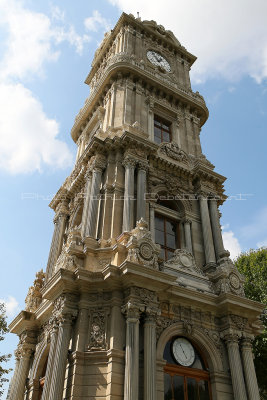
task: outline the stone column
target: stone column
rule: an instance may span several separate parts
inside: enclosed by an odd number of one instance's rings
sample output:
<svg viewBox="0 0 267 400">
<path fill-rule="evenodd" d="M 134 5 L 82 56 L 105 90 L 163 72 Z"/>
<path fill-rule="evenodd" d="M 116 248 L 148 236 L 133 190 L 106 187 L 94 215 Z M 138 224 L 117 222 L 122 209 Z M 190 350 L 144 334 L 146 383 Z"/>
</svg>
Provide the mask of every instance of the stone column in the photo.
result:
<svg viewBox="0 0 267 400">
<path fill-rule="evenodd" d="M 57 343 L 58 327 L 57 323 L 55 319 L 51 319 L 52 329 L 50 335 L 50 346 L 48 359 L 46 371 L 45 378 L 44 386 L 42 395 L 41 400 L 48 400 L 51 383 L 51 379 L 54 366 L 55 355 L 55 351 Z"/>
<path fill-rule="evenodd" d="M 146 219 L 146 175 L 148 166 L 146 162 L 140 162 L 138 163 L 137 182 L 137 210 L 136 221 L 139 221 L 142 217 L 145 221 Z"/>
<path fill-rule="evenodd" d="M 87 217 L 88 219 L 88 210 L 90 199 L 91 190 L 92 178 L 92 172 L 90 168 L 88 168 L 88 169 L 85 176 L 86 183 L 85 184 L 85 196 L 84 201 L 82 218 L 81 231 L 81 236 L 83 237 L 85 236 Z"/>
<path fill-rule="evenodd" d="M 156 316 L 158 310 L 153 308 L 147 307 L 144 325 L 144 400 L 156 400 Z"/>
<path fill-rule="evenodd" d="M 217 204 L 217 200 L 214 198 L 210 200 L 209 201 L 210 217 L 213 236 L 214 242 L 215 251 L 217 260 L 224 256 L 225 254 L 225 250 L 224 248 L 222 236 L 220 224 L 218 211 Z"/>
<path fill-rule="evenodd" d="M 16 386 L 15 386 L 13 394 L 13 397 L 11 397 L 11 400 L 22 400 L 24 399 L 25 389 L 26 379 L 28 376 L 30 364 L 30 360 L 33 350 L 30 348 L 26 348 L 21 350 L 21 356 L 18 373 L 16 379 L 17 377 L 17 382 L 14 382 Z"/>
<path fill-rule="evenodd" d="M 242 366 L 239 349 L 238 340 L 239 338 L 237 334 L 227 334 L 224 338 L 226 342 L 227 346 L 229 363 L 232 380 L 232 384 L 234 395 L 234 400 L 247 400 L 247 397 L 245 385 Z"/>
<path fill-rule="evenodd" d="M 14 354 L 15 356 L 16 362 L 13 376 L 10 383 L 9 394 L 8 392 L 7 399 L 5 400 L 15 400 L 14 393 L 16 388 L 16 384 L 18 379 L 19 368 L 20 364 L 20 352 L 19 350 L 15 350 Z"/>
<path fill-rule="evenodd" d="M 72 318 L 72 314 L 64 314 L 61 318 L 59 326 L 58 336 L 54 359 L 50 390 L 48 400 L 62 400 L 64 381 L 67 361 L 69 345 L 71 333 Z"/>
<path fill-rule="evenodd" d="M 200 130 L 201 132 L 200 124 L 200 120 L 197 115 L 197 112 L 193 112 L 193 128 L 194 134 L 195 150 L 195 154 L 196 156 L 200 156 L 202 153 L 200 139 Z"/>
<path fill-rule="evenodd" d="M 178 144 L 179 147 L 181 147 L 181 141 L 179 127 L 180 122 L 179 117 L 177 114 L 175 121 L 172 123 L 173 135 L 173 141 Z"/>
<path fill-rule="evenodd" d="M 125 364 L 125 369 L 124 392 L 124 399 L 131 400 L 138 400 L 139 398 L 138 392 L 139 384 L 139 327 L 140 307 L 129 302 L 124 306 L 122 310 L 126 315 L 126 341 Z"/>
<path fill-rule="evenodd" d="M 152 141 L 154 141 L 154 113 L 153 111 L 154 103 L 150 98 L 147 100 L 148 108 L 148 131 L 149 139 Z"/>
<path fill-rule="evenodd" d="M 133 224 L 134 202 L 134 172 L 136 163 L 134 159 L 127 157 L 124 160 L 123 164 L 125 168 L 125 181 L 124 198 L 123 221 L 123 232 L 128 232 L 132 230 L 133 228 Z"/>
<path fill-rule="evenodd" d="M 92 180 L 90 198 L 88 209 L 86 225 L 85 231 L 85 235 L 96 239 L 97 229 L 98 216 L 99 200 L 100 189 L 102 176 L 102 172 L 106 165 L 105 157 L 101 156 L 96 156 L 92 166 Z"/>
<path fill-rule="evenodd" d="M 149 206 L 149 210 L 150 218 L 149 224 L 151 235 L 152 240 L 155 241 L 155 207 L 154 203 L 150 202 Z"/>
<path fill-rule="evenodd" d="M 202 194 L 198 196 L 199 199 L 202 228 L 204 244 L 205 255 L 206 261 L 206 265 L 215 265 L 216 262 L 214 249 L 213 238 L 211 228 L 209 213 L 207 199 L 206 194 Z"/>
<path fill-rule="evenodd" d="M 252 346 L 252 338 L 248 337 L 244 337 L 241 342 L 241 351 L 243 364 L 243 368 L 245 377 L 246 384 L 248 396 L 248 400 L 260 400 L 260 396 L 255 370 L 253 359 Z"/>
<path fill-rule="evenodd" d="M 185 244 L 186 250 L 193 254 L 192 244 L 191 231 L 191 227 L 192 221 L 190 219 L 186 218 L 185 218 L 183 222 L 184 222 L 184 232 Z"/>
<path fill-rule="evenodd" d="M 75 328 L 75 336 L 73 342 L 74 342 L 73 349 L 76 351 L 83 352 L 85 351 L 86 341 L 88 335 L 88 331 L 89 309 L 89 305 L 87 299 L 87 293 L 82 293 L 81 300 L 80 298 L 79 305 L 79 310 Z"/>
</svg>

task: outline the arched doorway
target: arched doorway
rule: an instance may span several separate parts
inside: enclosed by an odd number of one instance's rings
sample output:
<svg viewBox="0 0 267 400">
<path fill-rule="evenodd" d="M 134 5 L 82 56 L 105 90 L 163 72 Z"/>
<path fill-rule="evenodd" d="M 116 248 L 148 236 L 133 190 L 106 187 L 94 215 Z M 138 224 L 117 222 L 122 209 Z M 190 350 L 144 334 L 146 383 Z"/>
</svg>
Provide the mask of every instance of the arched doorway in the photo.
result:
<svg viewBox="0 0 267 400">
<path fill-rule="evenodd" d="M 189 339 L 182 336 L 174 336 L 166 344 L 163 357 L 166 361 L 166 364 L 164 368 L 164 400 L 212 400 L 211 394 L 210 379 L 207 363 L 196 345 L 189 340 Z"/>
</svg>

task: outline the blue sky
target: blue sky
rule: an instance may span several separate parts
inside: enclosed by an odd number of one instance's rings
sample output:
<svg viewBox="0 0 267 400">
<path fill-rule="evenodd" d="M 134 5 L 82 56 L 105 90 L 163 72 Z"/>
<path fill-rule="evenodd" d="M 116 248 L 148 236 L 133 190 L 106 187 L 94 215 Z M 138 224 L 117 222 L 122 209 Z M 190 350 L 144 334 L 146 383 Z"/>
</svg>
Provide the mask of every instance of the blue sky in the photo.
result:
<svg viewBox="0 0 267 400">
<path fill-rule="evenodd" d="M 211 115 L 201 132 L 202 151 L 216 167 L 216 171 L 227 177 L 225 188 L 229 198 L 221 209 L 225 246 L 234 258 L 239 252 L 267 244 L 266 164 L 267 88 L 267 31 L 266 26 L 267 4 L 265 0 L 182 0 L 158 2 L 152 1 L 108 0 L 45 1 L 37 0 L 0 0 L 0 116 L 1 238 L 0 242 L 2 259 L 0 298 L 6 302 L 9 320 L 13 318 L 19 310 L 24 308 L 24 300 L 37 270 L 45 269 L 53 230 L 53 212 L 48 208 L 49 201 L 70 172 L 74 163 L 76 148 L 69 135 L 75 116 L 89 94 L 89 87 L 83 83 L 89 71 L 94 53 L 105 32 L 114 26 L 123 10 L 135 14 L 139 11 L 142 19 L 153 19 L 173 31 L 182 44 L 198 58 L 191 71 L 193 91 L 197 90 L 204 96 Z M 17 342 L 15 335 L 9 334 L 1 346 L 0 352 L 13 352 Z"/>
</svg>

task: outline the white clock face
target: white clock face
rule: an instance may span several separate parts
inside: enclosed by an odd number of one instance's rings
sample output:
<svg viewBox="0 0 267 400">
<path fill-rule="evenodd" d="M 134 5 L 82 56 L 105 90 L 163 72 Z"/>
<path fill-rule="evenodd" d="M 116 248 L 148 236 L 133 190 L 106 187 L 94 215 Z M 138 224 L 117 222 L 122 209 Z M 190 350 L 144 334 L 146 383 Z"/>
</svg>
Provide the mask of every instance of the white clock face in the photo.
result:
<svg viewBox="0 0 267 400">
<path fill-rule="evenodd" d="M 170 72 L 171 70 L 170 65 L 166 59 L 161 55 L 158 53 L 154 51 L 151 50 L 147 52 L 147 57 L 150 62 L 155 65 L 160 67 L 166 71 L 166 72 Z"/>
<path fill-rule="evenodd" d="M 193 347 L 191 343 L 186 339 L 181 337 L 182 338 L 179 338 L 175 339 L 172 345 L 172 349 L 173 355 L 175 359 L 179 364 L 187 367 L 192 365 L 194 363 L 195 359 L 195 352 Z"/>
</svg>

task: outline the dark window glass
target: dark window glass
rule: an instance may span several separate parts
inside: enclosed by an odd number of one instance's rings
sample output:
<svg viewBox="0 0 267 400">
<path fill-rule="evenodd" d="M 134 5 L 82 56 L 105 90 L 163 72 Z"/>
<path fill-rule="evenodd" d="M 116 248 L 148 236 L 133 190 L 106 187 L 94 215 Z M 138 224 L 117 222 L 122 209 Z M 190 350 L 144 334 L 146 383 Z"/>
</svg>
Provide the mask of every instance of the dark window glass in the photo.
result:
<svg viewBox="0 0 267 400">
<path fill-rule="evenodd" d="M 208 382 L 204 380 L 200 380 L 199 382 L 198 380 L 199 394 L 199 400 L 209 400 L 209 391 Z"/>
<path fill-rule="evenodd" d="M 174 399 L 180 400 L 184 400 L 184 377 L 178 375 L 174 375 L 176 376 L 173 376 L 173 383 Z"/>
<path fill-rule="evenodd" d="M 160 259 L 165 260 L 172 259 L 173 253 L 178 246 L 178 224 L 163 216 L 155 215 L 155 237 L 156 243 L 160 244 L 161 248 Z"/>
<path fill-rule="evenodd" d="M 154 139 L 156 143 L 167 142 L 171 142 L 171 123 L 168 122 L 157 116 L 155 116 L 154 119 Z"/>
<path fill-rule="evenodd" d="M 168 374 L 164 374 L 164 400 L 171 400 L 173 399 L 172 388 L 171 376 Z"/>
<path fill-rule="evenodd" d="M 186 378 L 187 382 L 187 386 L 188 400 L 198 400 L 198 389 L 196 380 L 193 378 L 188 378 L 188 377 Z"/>
</svg>

